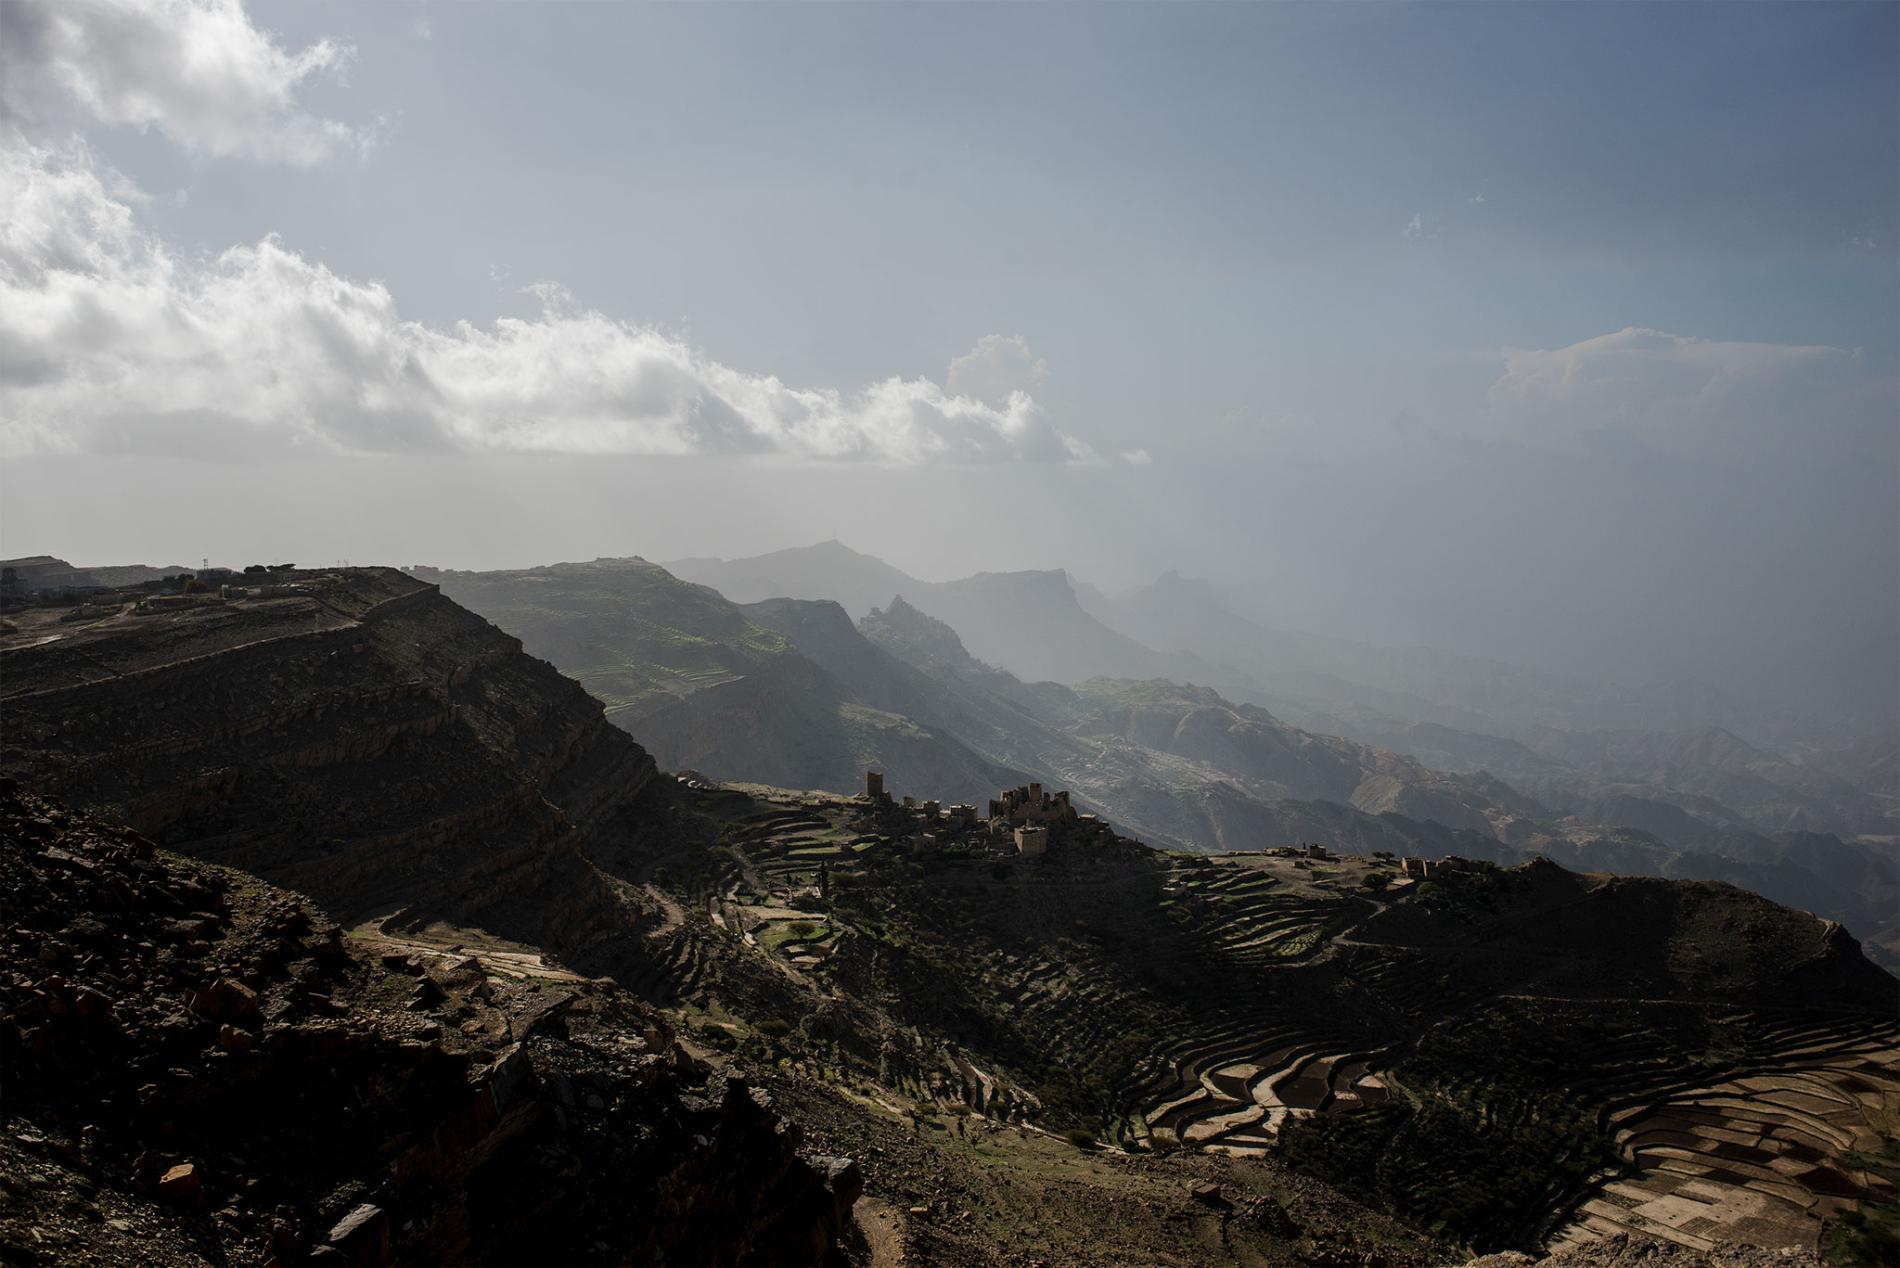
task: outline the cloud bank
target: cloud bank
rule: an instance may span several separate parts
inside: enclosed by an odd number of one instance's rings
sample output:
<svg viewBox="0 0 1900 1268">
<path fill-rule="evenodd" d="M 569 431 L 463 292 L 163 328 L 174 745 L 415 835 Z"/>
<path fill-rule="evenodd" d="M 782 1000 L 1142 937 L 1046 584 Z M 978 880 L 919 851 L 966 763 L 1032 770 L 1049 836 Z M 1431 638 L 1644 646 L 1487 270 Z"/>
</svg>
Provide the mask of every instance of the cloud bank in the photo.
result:
<svg viewBox="0 0 1900 1268">
<path fill-rule="evenodd" d="M 1710 340 L 1632 326 L 1552 350 L 1506 350 L 1502 374 L 1489 386 L 1486 413 L 1478 419 L 1479 429 L 1523 443 L 1563 443 L 1594 434 L 1619 433 L 1660 449 L 1688 452 L 1713 450 L 1770 433 L 1807 435 L 1839 422 L 1841 414 L 1855 412 L 1854 386 L 1862 377 L 1857 354 L 1835 347 Z"/>
<path fill-rule="evenodd" d="M 16 138 L 0 148 L 0 443 L 9 452 L 133 452 L 237 456 L 297 449 L 357 453 L 412 450 L 660 455 L 774 453 L 811 459 L 967 463 L 1094 460 L 1089 447 L 1055 429 L 1029 394 L 1013 389 L 988 402 L 921 378 L 887 378 L 855 392 L 793 386 L 726 366 L 663 331 L 574 307 L 560 287 L 536 287 L 540 315 L 437 329 L 404 319 L 385 285 L 340 276 L 272 237 L 207 258 L 182 258 L 140 223 L 136 203 L 82 146 L 43 147 Z"/>
<path fill-rule="evenodd" d="M 188 152 L 217 157 L 239 157 L 307 166 L 367 147 L 371 133 L 308 112 L 297 101 L 297 92 L 314 77 L 342 75 L 354 54 L 352 48 L 325 40 L 292 53 L 252 23 L 239 0 L 7 0 L 0 4 L 0 115 L 17 127 L 61 126 L 82 121 L 159 130 Z"/>
</svg>

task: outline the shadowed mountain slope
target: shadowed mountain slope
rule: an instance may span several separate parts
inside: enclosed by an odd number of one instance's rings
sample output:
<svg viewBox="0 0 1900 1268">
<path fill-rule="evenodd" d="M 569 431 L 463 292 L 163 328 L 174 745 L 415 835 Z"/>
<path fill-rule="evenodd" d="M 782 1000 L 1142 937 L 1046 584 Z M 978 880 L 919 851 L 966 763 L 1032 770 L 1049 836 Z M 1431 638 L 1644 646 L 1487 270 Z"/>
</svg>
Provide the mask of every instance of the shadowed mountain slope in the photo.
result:
<svg viewBox="0 0 1900 1268">
<path fill-rule="evenodd" d="M 950 800 L 972 800 L 1012 781 L 1015 775 L 936 727 L 933 710 L 915 693 L 925 680 L 860 639 L 836 604 L 776 604 L 748 610 L 641 559 L 610 559 L 507 572 L 417 572 L 441 584 L 445 592 L 520 638 L 529 653 L 544 657 L 604 701 L 609 719 L 639 737 L 664 767 L 787 786 L 847 791 L 861 786 L 864 768 L 876 764 L 921 794 Z M 827 653 L 822 660 L 808 655 L 775 625 L 784 625 Z"/>
<path fill-rule="evenodd" d="M 129 601 L 92 623 L 35 625 L 44 610 L 14 616 L 22 630 L 0 650 L 0 704 L 7 716 L 0 767 L 77 806 L 119 818 L 163 845 L 190 843 L 193 853 L 310 893 L 342 916 L 389 902 L 392 893 L 499 920 L 525 879 L 567 888 L 576 898 L 576 928 L 604 896 L 576 851 L 617 822 L 641 815 L 641 798 L 657 773 L 645 750 L 603 720 L 598 703 L 547 664 L 522 655 L 519 643 L 416 579 L 388 568 L 299 573 L 231 603 L 212 595 Z"/>
<path fill-rule="evenodd" d="M 8 1128 L 0 1154 L 10 1198 L 0 1209 L 0 1257 L 17 1264 L 788 1262 L 838 1264 L 860 1173 L 844 1159 L 802 1156 L 800 1134 L 759 1091 L 689 1057 L 663 1015 L 616 986 L 548 968 L 505 975 L 466 955 L 414 955 L 342 933 L 304 898 L 231 870 L 160 854 L 139 834 L 33 796 L 8 778 L 0 788 L 0 892 L 9 925 L 0 940 L 10 972 L 0 982 L 0 1057 Z"/>
</svg>

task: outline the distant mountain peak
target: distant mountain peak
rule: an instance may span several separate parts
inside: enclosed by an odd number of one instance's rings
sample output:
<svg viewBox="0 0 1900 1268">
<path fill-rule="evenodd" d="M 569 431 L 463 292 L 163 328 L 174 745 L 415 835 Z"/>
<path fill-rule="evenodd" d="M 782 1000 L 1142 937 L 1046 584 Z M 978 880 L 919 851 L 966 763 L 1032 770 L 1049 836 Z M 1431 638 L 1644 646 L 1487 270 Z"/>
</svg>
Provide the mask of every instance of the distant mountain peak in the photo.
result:
<svg viewBox="0 0 1900 1268">
<path fill-rule="evenodd" d="M 829 556 L 834 558 L 856 560 L 869 560 L 882 563 L 877 557 L 858 550 L 833 536 L 803 548 L 792 548 L 793 552 Z"/>
<path fill-rule="evenodd" d="M 962 669 L 986 669 L 968 651 L 957 632 L 949 625 L 912 605 L 900 595 L 895 595 L 886 607 L 872 610 L 859 624 L 859 629 L 868 639 L 898 654 L 908 662 Z"/>
</svg>

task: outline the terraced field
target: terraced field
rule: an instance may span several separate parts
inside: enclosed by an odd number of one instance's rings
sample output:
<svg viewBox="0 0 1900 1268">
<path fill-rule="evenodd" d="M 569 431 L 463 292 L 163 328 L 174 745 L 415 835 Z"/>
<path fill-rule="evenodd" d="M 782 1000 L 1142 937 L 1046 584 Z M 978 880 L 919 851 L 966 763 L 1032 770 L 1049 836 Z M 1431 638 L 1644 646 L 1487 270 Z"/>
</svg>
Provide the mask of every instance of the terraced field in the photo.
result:
<svg viewBox="0 0 1900 1268">
<path fill-rule="evenodd" d="M 649 861 L 685 917 L 649 930 L 658 952 L 639 988 L 704 1020 L 703 1036 L 846 1083 L 891 1110 L 1088 1134 L 1133 1155 L 1182 1151 L 1289 1162 L 1393 1214 L 1480 1249 L 1562 1242 L 1627 1228 L 1696 1244 L 1731 1236 L 1812 1245 L 1830 1215 L 1887 1195 L 1878 1176 L 1850 1159 L 1893 1127 L 1896 1013 L 1856 970 L 1838 982 L 1822 924 L 1733 891 L 1698 891 L 1721 927 L 1747 930 L 1747 939 L 1685 940 L 1677 926 L 1710 916 L 1657 910 L 1670 889 L 1575 875 L 1547 865 L 1406 884 L 1387 859 L 1168 855 L 1125 841 L 1028 860 L 939 826 L 926 841 L 916 819 L 838 796 L 748 787 L 692 790 L 686 799 L 698 828 Z M 1727 984 L 1796 969 L 1807 976 L 1782 1009 L 1747 1007 L 1760 993 Z M 1777 940 L 1791 940 L 1786 970 L 1774 966 Z M 1668 947 L 1630 949 L 1644 938 L 1667 937 Z"/>
<path fill-rule="evenodd" d="M 1551 1240 L 1562 1245 L 1628 1231 L 1704 1250 L 1720 1239 L 1767 1245 L 1818 1247 L 1825 1221 L 1863 1202 L 1892 1204 L 1898 1196 L 1892 1183 L 1863 1163 L 1900 1129 L 1900 1028 L 1866 1019 L 1818 1019 L 1796 1015 L 1759 1020 L 1775 1050 L 1719 1080 L 1666 1088 L 1606 1110 L 1605 1121 L 1626 1164 L 1600 1178 Z"/>
</svg>

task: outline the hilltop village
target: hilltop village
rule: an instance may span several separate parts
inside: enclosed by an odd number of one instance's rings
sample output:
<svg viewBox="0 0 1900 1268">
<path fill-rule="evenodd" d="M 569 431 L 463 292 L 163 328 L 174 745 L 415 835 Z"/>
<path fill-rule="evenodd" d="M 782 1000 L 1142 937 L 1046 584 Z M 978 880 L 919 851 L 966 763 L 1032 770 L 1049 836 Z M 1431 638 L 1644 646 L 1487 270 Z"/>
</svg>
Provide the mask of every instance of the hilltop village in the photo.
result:
<svg viewBox="0 0 1900 1268">
<path fill-rule="evenodd" d="M 866 770 L 864 792 L 857 798 L 877 827 L 887 835 L 913 838 L 921 847 L 932 848 L 951 843 L 978 844 L 1024 857 L 1044 856 L 1053 848 L 1100 847 L 1120 840 L 1108 821 L 1095 814 L 1078 812 L 1068 790 L 1048 791 L 1039 781 L 1004 790 L 988 802 L 987 815 L 980 815 L 976 806 L 962 803 L 949 805 L 905 795 L 899 799 L 886 790 L 882 771 Z M 1338 855 L 1323 844 L 1302 842 L 1257 850 L 1228 852 L 1321 863 L 1351 860 L 1396 866 L 1397 876 L 1382 875 L 1375 886 L 1399 886 L 1449 873 L 1497 870 L 1494 862 L 1447 855 L 1437 860 L 1379 852 L 1370 856 Z"/>
<path fill-rule="evenodd" d="M 954 804 L 946 808 L 939 801 L 903 796 L 900 804 L 884 787 L 883 772 L 867 769 L 862 799 L 873 816 L 891 829 L 913 824 L 922 844 L 931 845 L 954 838 L 974 838 L 1011 848 L 1020 856 L 1044 855 L 1052 845 L 1076 845 L 1111 841 L 1115 835 L 1107 822 L 1094 814 L 1077 813 L 1068 791 L 1046 792 L 1039 781 L 1003 791 L 989 802 L 987 815 L 980 817 L 974 804 Z"/>
</svg>

